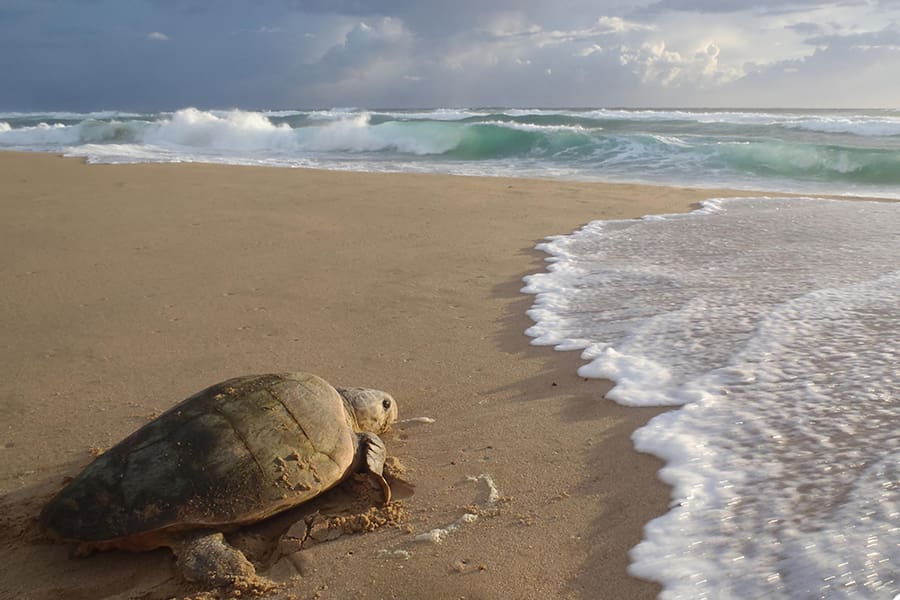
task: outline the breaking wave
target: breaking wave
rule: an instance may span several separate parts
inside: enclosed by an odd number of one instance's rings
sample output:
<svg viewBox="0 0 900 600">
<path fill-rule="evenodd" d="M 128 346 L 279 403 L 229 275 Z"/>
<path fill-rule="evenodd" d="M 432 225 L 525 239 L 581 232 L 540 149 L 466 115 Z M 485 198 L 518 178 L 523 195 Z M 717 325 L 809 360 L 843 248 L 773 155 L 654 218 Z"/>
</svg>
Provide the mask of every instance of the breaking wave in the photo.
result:
<svg viewBox="0 0 900 600">
<path fill-rule="evenodd" d="M 0 113 L 0 149 L 50 151 L 82 156 L 93 162 L 219 162 L 384 171 L 424 171 L 487 175 L 562 176 L 576 178 L 840 193 L 897 196 L 891 187 L 900 184 L 900 114 L 893 111 L 779 111 L 757 112 L 726 111 L 458 109 L 369 111 L 352 108 L 322 110 L 210 111 L 188 108 L 171 113 L 136 114 L 112 111 L 85 113 Z"/>
</svg>

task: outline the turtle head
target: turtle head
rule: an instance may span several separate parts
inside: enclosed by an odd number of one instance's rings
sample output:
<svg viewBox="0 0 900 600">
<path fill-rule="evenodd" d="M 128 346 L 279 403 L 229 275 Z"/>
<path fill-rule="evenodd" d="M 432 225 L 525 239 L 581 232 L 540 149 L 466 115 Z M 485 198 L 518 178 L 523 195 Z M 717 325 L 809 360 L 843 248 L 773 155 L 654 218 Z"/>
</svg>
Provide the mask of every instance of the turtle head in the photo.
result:
<svg viewBox="0 0 900 600">
<path fill-rule="evenodd" d="M 355 417 L 359 431 L 379 434 L 389 429 L 392 423 L 396 421 L 398 413 L 398 408 L 396 402 L 390 394 L 379 390 L 364 388 L 336 388 Z"/>
</svg>

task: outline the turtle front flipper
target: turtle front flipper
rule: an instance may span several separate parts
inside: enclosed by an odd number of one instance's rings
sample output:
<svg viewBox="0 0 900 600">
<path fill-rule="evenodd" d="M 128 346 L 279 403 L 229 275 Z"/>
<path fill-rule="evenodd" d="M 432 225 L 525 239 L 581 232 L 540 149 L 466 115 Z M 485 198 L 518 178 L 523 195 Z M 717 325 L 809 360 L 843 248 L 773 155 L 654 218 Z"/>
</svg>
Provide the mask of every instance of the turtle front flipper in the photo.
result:
<svg viewBox="0 0 900 600">
<path fill-rule="evenodd" d="M 391 501 L 391 490 L 389 485 L 383 475 L 383 469 L 386 458 L 386 449 L 384 443 L 376 434 L 369 432 L 358 433 L 360 445 L 360 452 L 364 452 L 365 464 L 363 468 L 369 472 L 382 489 L 385 505 Z"/>
<path fill-rule="evenodd" d="M 247 559 L 241 551 L 231 546 L 226 542 L 222 533 L 201 533 L 187 536 L 171 546 L 177 557 L 177 564 L 183 576 L 189 581 L 202 583 L 213 586 L 223 586 L 235 583 L 239 578 L 256 580 L 256 572 L 254 567 Z"/>
</svg>

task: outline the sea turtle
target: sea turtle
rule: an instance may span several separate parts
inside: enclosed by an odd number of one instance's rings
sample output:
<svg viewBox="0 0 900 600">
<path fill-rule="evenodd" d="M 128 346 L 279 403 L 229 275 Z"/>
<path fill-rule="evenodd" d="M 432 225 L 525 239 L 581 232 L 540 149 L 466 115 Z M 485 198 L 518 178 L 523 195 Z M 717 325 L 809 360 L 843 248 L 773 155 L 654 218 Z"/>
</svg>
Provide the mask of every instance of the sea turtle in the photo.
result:
<svg viewBox="0 0 900 600">
<path fill-rule="evenodd" d="M 182 401 L 98 457 L 48 503 L 40 515 L 41 524 L 54 538 L 79 542 L 78 553 L 110 549 L 147 550 L 168 545 L 175 553 L 185 578 L 215 585 L 230 583 L 238 576 L 255 576 L 254 568 L 241 552 L 227 544 L 221 532 L 261 520 L 302 503 L 335 486 L 356 470 L 367 470 L 381 486 L 386 503 L 390 501 L 390 489 L 382 474 L 386 449 L 377 434 L 384 432 L 397 418 L 397 405 L 389 393 L 365 388 L 335 388 L 317 376 L 300 372 L 244 376 L 218 383 Z"/>
</svg>

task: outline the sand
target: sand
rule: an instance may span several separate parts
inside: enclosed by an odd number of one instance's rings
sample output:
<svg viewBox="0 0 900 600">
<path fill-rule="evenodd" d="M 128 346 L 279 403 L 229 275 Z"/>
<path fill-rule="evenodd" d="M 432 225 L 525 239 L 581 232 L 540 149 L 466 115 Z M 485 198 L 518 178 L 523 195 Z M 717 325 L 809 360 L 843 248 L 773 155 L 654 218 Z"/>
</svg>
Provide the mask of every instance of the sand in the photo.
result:
<svg viewBox="0 0 900 600">
<path fill-rule="evenodd" d="M 70 560 L 67 547 L 44 540 L 33 520 L 45 500 L 97 454 L 179 400 L 211 384 L 238 374 L 300 370 L 315 372 L 333 383 L 383 388 L 396 395 L 403 419 L 429 417 L 397 424 L 384 440 L 405 471 L 394 483 L 399 509 L 364 532 L 306 546 L 293 561 L 259 565 L 262 572 L 286 584 L 270 597 L 373 598 L 653 598 L 659 587 L 627 575 L 628 552 L 641 538 L 643 525 L 666 510 L 670 490 L 656 479 L 659 460 L 634 452 L 629 435 L 659 410 L 623 408 L 603 398 L 609 383 L 577 377 L 578 355 L 529 345 L 527 311 L 533 297 L 520 293 L 523 275 L 542 270 L 543 255 L 532 248 L 545 236 L 570 232 L 591 220 L 687 210 L 693 202 L 733 192 L 555 181 L 356 173 L 201 165 L 91 165 L 50 155 L 0 153 L 0 522 L 0 598 L 171 598 L 199 592 L 178 578 L 170 551 L 102 553 Z M 357 511 L 365 524 L 366 494 L 354 497 L 353 482 L 320 505 L 324 512 Z M 271 529 L 234 542 L 272 548 Z M 277 556 L 260 550 L 263 562 Z"/>
</svg>

